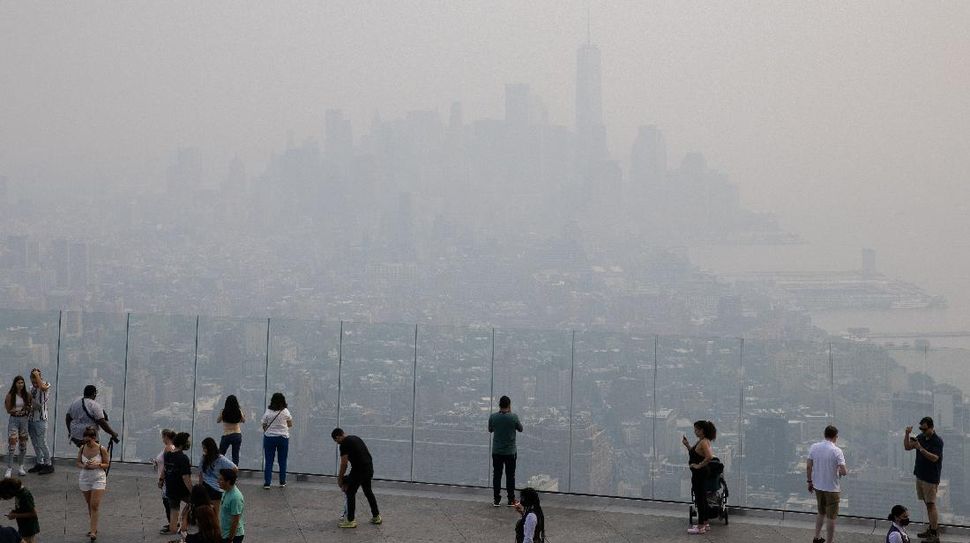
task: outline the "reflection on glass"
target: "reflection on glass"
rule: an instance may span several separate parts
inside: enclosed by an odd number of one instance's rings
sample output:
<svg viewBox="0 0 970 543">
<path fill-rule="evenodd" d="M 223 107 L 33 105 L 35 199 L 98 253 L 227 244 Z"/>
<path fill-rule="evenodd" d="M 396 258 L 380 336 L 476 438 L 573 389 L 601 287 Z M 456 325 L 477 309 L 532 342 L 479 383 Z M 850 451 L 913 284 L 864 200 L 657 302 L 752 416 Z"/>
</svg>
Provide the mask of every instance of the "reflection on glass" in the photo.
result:
<svg viewBox="0 0 970 543">
<path fill-rule="evenodd" d="M 414 479 L 420 481 L 457 484 L 483 485 L 490 484 L 486 472 L 489 462 L 489 439 L 486 429 L 489 409 L 491 358 L 491 330 L 451 327 L 429 327 L 421 326 L 418 335 L 418 345 L 414 458 Z"/>
<path fill-rule="evenodd" d="M 688 501 L 690 497 L 690 475 L 687 465 L 688 454 L 681 442 L 684 435 L 692 445 L 696 440 L 693 433 L 693 422 L 697 420 L 711 420 L 717 428 L 717 439 L 713 442 L 714 454 L 724 465 L 724 476 L 734 497 L 733 504 L 738 502 L 735 468 L 740 456 L 740 438 L 738 425 L 741 403 L 740 339 L 678 337 L 660 336 L 658 344 L 657 395 L 657 409 L 655 425 L 656 444 L 659 461 L 654 479 L 654 493 L 656 498 Z"/>
<path fill-rule="evenodd" d="M 259 469 L 262 465 L 263 452 L 260 419 L 268 403 L 265 387 L 266 383 L 266 355 L 267 321 L 201 317 L 199 325 L 199 347 L 195 399 L 195 413 L 193 443 L 197 444 L 192 455 L 194 465 L 202 453 L 198 446 L 205 437 L 213 437 L 218 443 L 223 432 L 222 425 L 216 421 L 223 407 L 227 395 L 235 394 L 247 422 L 241 426 L 243 437 L 240 452 L 240 468 Z M 296 418 L 298 410 L 295 406 L 290 409 Z"/>
<path fill-rule="evenodd" d="M 330 437 L 331 430 L 336 426 L 337 404 L 339 323 L 274 319 L 270 322 L 269 393 L 281 392 L 286 396 L 294 421 L 289 446 L 288 472 L 327 474 L 334 474 L 334 444 Z"/>
<path fill-rule="evenodd" d="M 62 321 L 60 360 L 57 401 L 57 416 L 63 419 L 71 403 L 80 398 L 86 385 L 93 384 L 98 388 L 97 402 L 107 411 L 110 426 L 117 432 L 121 431 L 124 399 L 126 321 L 128 317 L 124 314 L 84 313 L 77 311 L 64 311 Z M 65 432 L 58 431 L 53 451 L 53 455 L 73 458 L 78 450 L 68 439 Z M 102 432 L 103 443 L 107 443 L 107 436 Z M 116 459 L 120 458 L 120 450 L 115 452 Z"/>
<path fill-rule="evenodd" d="M 509 396 L 512 402 L 512 411 L 518 414 L 525 430 L 517 436 L 518 457 L 516 475 L 517 487 L 531 485 L 538 489 L 568 491 L 570 469 L 569 458 L 571 371 L 571 333 L 567 331 L 553 331 L 496 329 L 495 334 L 495 360 L 492 410 L 497 411 L 500 396 Z M 591 462 L 586 464 L 580 462 L 573 466 L 572 472 L 580 479 L 596 473 L 599 467 Z M 578 436 L 592 435 L 594 429 L 590 420 L 577 421 L 573 431 Z"/>
<path fill-rule="evenodd" d="M 161 449 L 160 432 L 164 427 L 178 431 L 191 431 L 192 421 L 196 318 L 188 316 L 134 315 L 130 316 L 127 387 L 127 403 L 123 444 L 125 461 L 145 462 L 155 457 Z"/>
<path fill-rule="evenodd" d="M 343 333 L 339 425 L 350 435 L 357 435 L 365 441 L 373 457 L 376 477 L 403 480 L 409 479 L 411 472 L 411 450 L 413 382 L 415 328 L 411 325 L 343 323 Z"/>
<path fill-rule="evenodd" d="M 575 366 L 573 390 L 573 417 L 572 472 L 570 492 L 650 498 L 653 493 L 651 474 L 656 460 L 654 453 L 654 396 L 655 336 L 632 336 L 595 332 L 582 332 L 575 335 Z"/>
</svg>

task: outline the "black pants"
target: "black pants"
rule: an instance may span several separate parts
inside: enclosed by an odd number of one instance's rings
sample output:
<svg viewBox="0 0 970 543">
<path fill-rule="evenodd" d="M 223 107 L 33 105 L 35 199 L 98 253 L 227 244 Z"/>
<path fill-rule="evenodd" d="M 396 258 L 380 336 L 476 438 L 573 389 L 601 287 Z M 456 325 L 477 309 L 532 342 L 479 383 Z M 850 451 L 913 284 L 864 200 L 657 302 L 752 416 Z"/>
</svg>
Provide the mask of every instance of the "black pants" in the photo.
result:
<svg viewBox="0 0 970 543">
<path fill-rule="evenodd" d="M 346 492 L 347 502 L 347 521 L 355 520 L 356 498 L 357 489 L 362 489 L 371 509 L 372 517 L 380 515 L 377 502 L 371 486 L 373 476 L 373 472 L 359 474 L 352 472 L 344 479 L 347 486 Z"/>
<path fill-rule="evenodd" d="M 501 499 L 501 484 L 503 469 L 504 468 L 505 474 L 507 498 L 510 504 L 515 501 L 515 474 L 517 455 L 506 455 L 492 454 L 493 466 L 493 497 L 494 503 L 500 503 Z"/>
<path fill-rule="evenodd" d="M 171 512 L 171 507 L 169 499 L 163 493 L 162 501 L 165 511 L 166 525 L 169 521 Z"/>
<path fill-rule="evenodd" d="M 692 471 L 691 484 L 694 497 L 694 504 L 698 514 L 698 525 L 703 524 L 708 521 L 711 515 L 707 500 L 707 481 L 709 477 L 708 469 Z"/>
</svg>

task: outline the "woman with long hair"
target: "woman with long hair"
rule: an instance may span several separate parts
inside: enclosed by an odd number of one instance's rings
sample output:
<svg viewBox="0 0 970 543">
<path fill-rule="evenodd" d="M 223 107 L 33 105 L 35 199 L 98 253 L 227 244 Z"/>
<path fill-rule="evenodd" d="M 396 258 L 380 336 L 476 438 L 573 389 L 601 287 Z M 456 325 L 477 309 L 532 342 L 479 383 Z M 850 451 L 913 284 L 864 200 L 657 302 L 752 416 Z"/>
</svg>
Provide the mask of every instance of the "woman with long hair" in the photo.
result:
<svg viewBox="0 0 970 543">
<path fill-rule="evenodd" d="M 231 456 L 233 464 L 239 466 L 239 451 L 241 446 L 242 436 L 240 423 L 241 424 L 247 421 L 240 408 L 238 400 L 235 395 L 227 395 L 224 406 L 216 421 L 223 424 L 223 434 L 220 440 L 219 447 L 219 454 L 225 455 L 231 446 Z"/>
<path fill-rule="evenodd" d="M 219 474 L 222 469 L 228 469 L 237 470 L 237 466 L 222 454 L 219 452 L 214 439 L 210 437 L 206 437 L 202 442 L 202 456 L 198 478 L 199 482 L 209 494 L 209 498 L 218 504 L 222 497 L 223 492 L 218 483 L 218 478 Z"/>
<path fill-rule="evenodd" d="M 170 503 L 166 495 L 165 485 L 164 454 L 175 450 L 173 442 L 176 436 L 176 431 L 169 429 L 162 429 L 160 434 L 163 447 L 159 453 L 152 461 L 153 467 L 155 468 L 158 479 L 158 486 L 161 491 L 161 496 L 164 509 L 166 522 L 160 529 L 160 534 L 166 534 L 170 533 L 169 521 L 171 514 L 171 508 Z"/>
<path fill-rule="evenodd" d="M 699 420 L 694 423 L 693 428 L 697 442 L 691 447 L 685 435 L 682 440 L 683 445 L 688 449 L 689 459 L 689 466 L 691 473 L 691 482 L 695 506 L 698 516 L 698 523 L 687 530 L 689 534 L 703 534 L 711 529 L 708 520 L 711 515 L 707 502 L 707 495 L 706 484 L 711 475 L 708 465 L 714 458 L 711 442 L 716 439 L 716 429 L 712 421 Z"/>
<path fill-rule="evenodd" d="M 7 467 L 4 477 L 11 477 L 13 473 L 15 450 L 19 449 L 19 465 L 18 472 L 19 476 L 25 476 L 27 472 L 24 465 L 27 447 L 29 431 L 29 415 L 32 409 L 32 399 L 27 389 L 25 380 L 23 376 L 18 375 L 14 379 L 10 388 L 5 397 L 4 406 L 9 416 L 8 425 L 8 442 Z"/>
<path fill-rule="evenodd" d="M 80 488 L 88 507 L 90 526 L 87 536 L 93 543 L 97 538 L 100 505 L 106 490 L 107 476 L 106 470 L 110 467 L 110 457 L 107 449 L 98 442 L 98 432 L 95 427 L 91 426 L 85 429 L 83 435 L 83 444 L 79 449 L 76 461 L 76 465 L 80 470 L 78 479 Z"/>
<path fill-rule="evenodd" d="M 277 392 L 272 395 L 270 403 L 261 420 L 264 435 L 263 441 L 265 461 L 264 468 L 264 490 L 271 487 L 274 456 L 278 455 L 279 469 L 279 482 L 281 487 L 286 487 L 286 469 L 288 453 L 289 430 L 293 425 L 292 417 L 288 409 L 285 397 L 281 392 Z"/>
<path fill-rule="evenodd" d="M 184 538 L 185 543 L 221 543 L 222 539 L 219 518 L 216 508 L 210 499 L 208 490 L 201 483 L 192 487 L 190 502 L 198 527 L 198 533 L 189 534 Z"/>
<path fill-rule="evenodd" d="M 544 515 L 541 507 L 538 492 L 529 486 L 521 491 L 519 501 L 514 504 L 515 509 L 522 515 L 515 528 L 516 538 L 516 543 L 543 543 L 545 539 Z"/>
</svg>

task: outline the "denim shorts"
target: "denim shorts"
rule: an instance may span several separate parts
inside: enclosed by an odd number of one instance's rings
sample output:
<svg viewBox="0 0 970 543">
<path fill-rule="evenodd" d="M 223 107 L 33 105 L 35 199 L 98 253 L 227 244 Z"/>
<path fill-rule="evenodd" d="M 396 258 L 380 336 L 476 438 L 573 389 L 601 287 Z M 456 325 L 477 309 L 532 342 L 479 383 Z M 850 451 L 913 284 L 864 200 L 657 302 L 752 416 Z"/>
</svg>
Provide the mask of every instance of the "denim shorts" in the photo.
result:
<svg viewBox="0 0 970 543">
<path fill-rule="evenodd" d="M 26 416 L 10 416 L 7 429 L 8 429 L 8 437 L 20 436 L 19 439 L 26 440 L 28 435 L 28 421 L 29 417 L 25 415 Z"/>
</svg>

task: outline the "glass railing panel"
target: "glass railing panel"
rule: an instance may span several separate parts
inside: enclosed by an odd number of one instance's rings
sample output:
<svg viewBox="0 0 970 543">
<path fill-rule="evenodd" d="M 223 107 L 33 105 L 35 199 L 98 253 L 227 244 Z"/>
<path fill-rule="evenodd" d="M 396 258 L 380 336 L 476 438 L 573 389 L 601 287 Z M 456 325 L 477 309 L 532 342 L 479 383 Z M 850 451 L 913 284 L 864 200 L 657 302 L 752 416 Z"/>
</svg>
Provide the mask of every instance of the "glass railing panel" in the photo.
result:
<svg viewBox="0 0 970 543">
<path fill-rule="evenodd" d="M 160 431 L 167 428 L 179 431 L 192 431 L 196 320 L 195 316 L 149 315 L 131 314 L 130 321 L 127 373 L 127 406 L 124 419 L 124 457 L 125 461 L 148 462 L 161 451 Z"/>
<path fill-rule="evenodd" d="M 575 368 L 572 389 L 573 397 L 572 468 L 570 491 L 575 492 L 629 497 L 648 498 L 654 496 L 653 475 L 658 459 L 654 445 L 655 399 L 654 380 L 656 335 L 633 335 L 599 332 L 577 332 L 575 336 Z"/>
<path fill-rule="evenodd" d="M 41 370 L 43 378 L 52 385 L 48 398 L 48 420 L 46 438 L 47 448 L 53 451 L 54 443 L 59 439 L 66 439 L 64 425 L 57 422 L 58 417 L 63 420 L 63 413 L 55 411 L 58 390 L 56 368 L 59 312 L 55 311 L 38 311 L 2 309 L 0 313 L 0 366 L 3 370 L 0 386 L 5 394 L 9 389 L 16 375 L 24 376 L 26 386 L 30 387 L 30 373 L 34 367 Z M 28 449 L 28 455 L 35 454 L 32 444 Z M 1 451 L 6 455 L 6 445 Z"/>
<path fill-rule="evenodd" d="M 567 331 L 551 331 L 516 329 L 495 329 L 495 360 L 492 411 L 497 411 L 500 397 L 504 395 L 510 397 L 513 412 L 517 413 L 525 430 L 517 436 L 517 460 L 516 481 L 518 487 L 532 486 L 538 489 L 567 491 L 569 484 L 570 403 L 571 385 L 571 333 Z M 590 424 L 586 424 L 573 431 L 590 432 Z"/>
<path fill-rule="evenodd" d="M 194 433 L 191 457 L 195 466 L 201 458 L 201 442 L 206 437 L 211 437 L 218 443 L 223 433 L 223 427 L 217 421 L 228 395 L 236 395 L 246 420 L 242 427 L 242 444 L 240 450 L 240 468 L 257 469 L 262 468 L 263 452 L 260 421 L 268 403 L 266 388 L 266 371 L 267 319 L 241 319 L 204 317 L 199 321 L 198 359 L 196 373 Z M 290 410 L 295 416 L 304 406 L 291 405 Z"/>
<path fill-rule="evenodd" d="M 418 333 L 417 383 L 415 403 L 414 481 L 453 484 L 482 485 L 489 484 L 488 472 L 490 468 L 489 435 L 486 431 L 491 393 L 491 329 L 442 326 L 419 326 Z"/>
<path fill-rule="evenodd" d="M 58 417 L 63 418 L 74 401 L 81 398 L 86 384 L 96 385 L 98 392 L 96 400 L 105 410 L 112 428 L 120 433 L 124 405 L 126 314 L 88 313 L 77 311 L 63 311 L 62 323 L 59 376 L 58 382 L 57 409 Z M 76 457 L 77 449 L 59 429 L 57 439 L 54 444 L 54 455 L 72 458 Z M 103 445 L 108 443 L 106 434 L 101 432 Z M 120 451 L 115 451 L 116 459 L 120 458 Z"/>
<path fill-rule="evenodd" d="M 293 413 L 294 425 L 290 438 L 288 470 L 295 472 L 333 475 L 334 471 L 334 444 L 330 435 L 337 422 L 337 415 L 340 325 L 336 322 L 272 319 L 270 323 L 269 393 L 284 392 Z"/>
<path fill-rule="evenodd" d="M 408 481 L 411 474 L 411 444 L 414 379 L 415 329 L 414 325 L 345 323 L 343 329 L 339 425 L 347 434 L 362 437 L 373 457 L 375 477 Z"/>
<path fill-rule="evenodd" d="M 748 506 L 797 511 L 815 511 L 815 497 L 807 492 L 805 482 L 805 463 L 810 445 L 822 439 L 824 428 L 833 421 L 832 377 L 827 343 L 800 341 L 758 341 L 746 340 L 744 344 L 744 391 L 743 458 L 736 503 Z"/>
<path fill-rule="evenodd" d="M 699 420 L 711 420 L 717 428 L 717 437 L 713 444 L 714 454 L 723 463 L 724 473 L 731 495 L 731 503 L 738 503 L 737 467 L 741 457 L 739 422 L 741 399 L 741 341 L 737 339 L 660 336 L 658 348 L 656 439 L 659 461 L 654 484 L 656 498 L 690 501 L 690 473 L 688 469 L 688 452 L 681 442 L 685 435 L 692 446 L 696 441 L 693 431 L 693 422 Z"/>
</svg>

